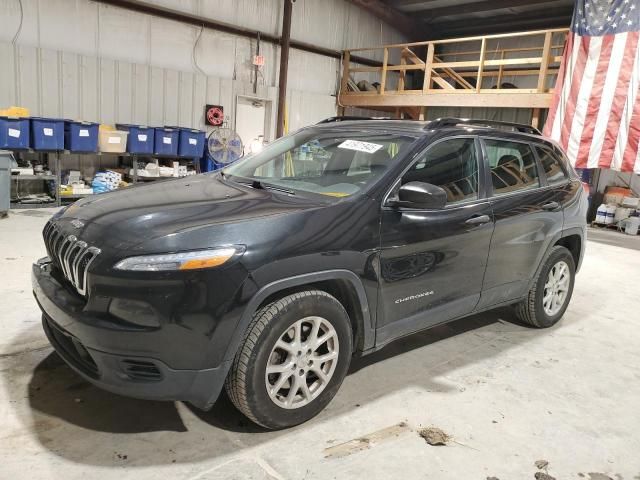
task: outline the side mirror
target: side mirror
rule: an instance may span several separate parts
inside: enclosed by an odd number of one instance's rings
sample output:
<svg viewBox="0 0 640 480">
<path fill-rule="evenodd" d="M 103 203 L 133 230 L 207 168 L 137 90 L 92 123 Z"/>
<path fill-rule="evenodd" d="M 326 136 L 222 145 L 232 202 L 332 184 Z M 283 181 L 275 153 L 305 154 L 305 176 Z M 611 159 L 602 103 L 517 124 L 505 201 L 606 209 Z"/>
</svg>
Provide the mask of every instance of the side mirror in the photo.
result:
<svg viewBox="0 0 640 480">
<path fill-rule="evenodd" d="M 445 207 L 447 200 L 447 195 L 444 189 L 435 185 L 423 182 L 410 182 L 400 186 L 398 197 L 400 199 L 392 204 L 410 208 L 433 209 L 441 209 Z"/>
</svg>

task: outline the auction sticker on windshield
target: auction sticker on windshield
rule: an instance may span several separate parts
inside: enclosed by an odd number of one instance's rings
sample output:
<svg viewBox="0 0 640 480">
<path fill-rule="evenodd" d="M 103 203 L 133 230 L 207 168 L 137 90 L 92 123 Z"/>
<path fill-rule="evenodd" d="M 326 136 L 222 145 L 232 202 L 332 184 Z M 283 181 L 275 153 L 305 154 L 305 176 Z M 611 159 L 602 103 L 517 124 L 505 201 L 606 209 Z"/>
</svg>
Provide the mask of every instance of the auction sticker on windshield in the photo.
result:
<svg viewBox="0 0 640 480">
<path fill-rule="evenodd" d="M 368 153 L 373 153 L 384 147 L 383 145 L 372 143 L 354 140 L 346 140 L 337 147 L 340 148 Z"/>
</svg>

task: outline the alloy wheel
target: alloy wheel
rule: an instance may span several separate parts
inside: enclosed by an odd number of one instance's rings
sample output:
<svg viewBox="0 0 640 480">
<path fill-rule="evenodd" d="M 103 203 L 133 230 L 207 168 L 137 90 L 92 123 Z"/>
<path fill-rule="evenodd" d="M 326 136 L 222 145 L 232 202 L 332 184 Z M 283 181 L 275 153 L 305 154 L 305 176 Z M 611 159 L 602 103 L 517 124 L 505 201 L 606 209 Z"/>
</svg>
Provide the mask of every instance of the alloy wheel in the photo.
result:
<svg viewBox="0 0 640 480">
<path fill-rule="evenodd" d="M 280 407 L 287 409 L 295 409 L 307 405 L 320 395 L 330 381 L 336 368 L 339 354 L 339 344 L 337 332 L 331 323 L 324 318 L 316 316 L 310 316 L 297 321 L 282 334 L 271 351 L 265 372 L 265 381 L 268 394 L 273 402 Z"/>
<path fill-rule="evenodd" d="M 570 284 L 570 277 L 571 273 L 568 264 L 564 261 L 558 261 L 550 270 L 544 288 L 543 300 L 542 301 L 544 310 L 547 315 L 551 317 L 557 314 L 563 307 L 566 301 Z"/>
</svg>

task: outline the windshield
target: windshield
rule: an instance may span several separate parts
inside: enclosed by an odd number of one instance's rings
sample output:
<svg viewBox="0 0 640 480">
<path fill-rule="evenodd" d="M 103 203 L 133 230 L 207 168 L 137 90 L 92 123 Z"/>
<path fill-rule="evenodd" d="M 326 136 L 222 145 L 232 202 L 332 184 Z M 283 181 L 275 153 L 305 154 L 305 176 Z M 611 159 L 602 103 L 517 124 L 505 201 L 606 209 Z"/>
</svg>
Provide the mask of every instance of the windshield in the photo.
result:
<svg viewBox="0 0 640 480">
<path fill-rule="evenodd" d="M 267 146 L 259 153 L 251 155 L 223 170 L 225 175 L 251 180 L 255 186 L 263 188 L 273 187 L 295 191 L 310 192 L 331 197 L 347 197 L 365 190 L 383 176 L 385 172 L 394 162 L 394 158 L 401 154 L 416 138 L 387 132 L 337 131 L 312 127 L 284 137 Z"/>
</svg>

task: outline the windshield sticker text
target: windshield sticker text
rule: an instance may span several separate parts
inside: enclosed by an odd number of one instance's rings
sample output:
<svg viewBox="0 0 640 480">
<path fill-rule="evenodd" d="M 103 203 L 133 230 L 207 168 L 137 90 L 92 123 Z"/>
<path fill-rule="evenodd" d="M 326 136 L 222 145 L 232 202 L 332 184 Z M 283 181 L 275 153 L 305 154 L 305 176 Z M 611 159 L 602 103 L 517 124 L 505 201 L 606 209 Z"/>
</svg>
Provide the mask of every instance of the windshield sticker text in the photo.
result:
<svg viewBox="0 0 640 480">
<path fill-rule="evenodd" d="M 371 154 L 383 148 L 383 145 L 366 142 L 354 140 L 346 140 L 337 147 L 339 148 L 351 150 L 358 151 Z"/>
</svg>

